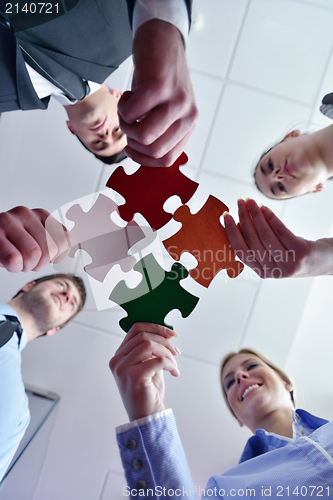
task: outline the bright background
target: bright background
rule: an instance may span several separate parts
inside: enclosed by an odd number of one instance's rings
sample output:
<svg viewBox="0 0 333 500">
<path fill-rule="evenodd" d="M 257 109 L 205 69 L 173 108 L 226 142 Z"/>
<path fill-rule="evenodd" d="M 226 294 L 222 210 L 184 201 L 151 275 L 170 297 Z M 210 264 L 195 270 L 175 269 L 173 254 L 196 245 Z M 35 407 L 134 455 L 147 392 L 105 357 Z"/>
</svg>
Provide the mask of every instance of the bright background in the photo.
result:
<svg viewBox="0 0 333 500">
<path fill-rule="evenodd" d="M 327 0 L 194 0 L 194 11 L 202 16 L 203 29 L 191 33 L 188 43 L 188 60 L 200 114 L 198 125 L 186 149 L 190 161 L 183 171 L 199 182 L 200 186 L 190 205 L 194 212 L 202 206 L 209 194 L 215 195 L 228 205 L 231 213 L 237 217 L 236 202 L 238 197 L 250 196 L 272 208 L 293 232 L 306 238 L 315 239 L 332 234 L 332 207 L 333 182 L 321 193 L 283 202 L 268 201 L 253 186 L 252 173 L 255 162 L 261 152 L 296 126 L 324 127 L 331 123 L 317 111 L 324 94 L 333 91 L 333 3 Z M 210 475 L 221 473 L 236 464 L 249 432 L 240 428 L 224 406 L 219 386 L 219 362 L 225 353 L 245 345 L 260 350 L 287 371 L 294 380 L 298 405 L 329 419 L 333 418 L 331 371 L 333 343 L 331 320 L 333 281 L 330 277 L 276 281 L 261 281 L 249 269 L 235 280 L 226 279 L 223 271 L 206 291 L 189 279 L 183 285 L 201 298 L 190 318 L 183 320 L 177 311 L 168 316 L 178 333 L 177 343 L 182 353 L 178 360 L 181 376 L 178 380 L 166 375 L 167 390 L 166 405 L 173 408 L 195 485 L 204 487 Z M 26 383 L 58 393 L 62 398 L 33 500 L 121 500 L 124 479 L 113 428 L 128 421 L 107 363 L 124 336 L 117 322 L 126 314 L 118 307 L 97 311 L 91 292 L 85 310 L 65 329 L 50 339 L 41 339 L 28 345 L 23 354 L 23 376 Z M 83 149 L 65 125 L 66 113 L 57 102 L 51 102 L 48 111 L 17 112 L 4 114 L 0 122 L 0 150 L 2 169 L 2 181 L 0 187 L 0 209 L 4 211 L 18 205 L 45 208 L 51 212 L 81 197 L 103 188 L 114 167 L 104 165 Z M 7 301 L 23 283 L 34 278 L 36 274 L 14 275 L 0 269 L 2 284 L 0 292 L 2 301 Z M 109 84 L 124 90 L 130 86 L 131 63 L 128 59 L 109 80 Z M 135 170 L 135 165 L 128 159 L 122 163 L 128 172 Z"/>
</svg>

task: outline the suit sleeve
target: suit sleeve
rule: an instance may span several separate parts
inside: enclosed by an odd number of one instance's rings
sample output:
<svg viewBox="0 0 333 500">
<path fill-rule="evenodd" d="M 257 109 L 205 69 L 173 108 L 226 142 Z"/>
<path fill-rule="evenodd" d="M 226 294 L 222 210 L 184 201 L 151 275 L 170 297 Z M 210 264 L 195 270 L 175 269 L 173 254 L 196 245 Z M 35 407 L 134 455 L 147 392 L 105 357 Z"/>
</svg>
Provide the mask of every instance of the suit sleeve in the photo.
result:
<svg viewBox="0 0 333 500">
<path fill-rule="evenodd" d="M 178 433 L 174 416 L 170 414 L 144 424 L 136 426 L 117 434 L 117 439 L 127 483 L 124 489 L 125 496 L 132 498 L 167 499 L 184 498 L 196 500 L 196 489 L 193 483 L 183 448 Z M 146 492 L 143 498 L 141 490 Z"/>
</svg>

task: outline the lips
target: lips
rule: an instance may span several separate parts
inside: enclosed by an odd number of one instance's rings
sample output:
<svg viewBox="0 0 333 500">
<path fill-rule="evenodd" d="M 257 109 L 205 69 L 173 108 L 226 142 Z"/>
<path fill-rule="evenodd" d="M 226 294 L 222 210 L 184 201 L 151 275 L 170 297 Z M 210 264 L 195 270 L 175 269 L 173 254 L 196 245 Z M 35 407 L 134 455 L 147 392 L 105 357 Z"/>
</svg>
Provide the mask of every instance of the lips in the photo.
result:
<svg viewBox="0 0 333 500">
<path fill-rule="evenodd" d="M 61 307 L 63 303 L 61 299 L 58 295 L 54 295 L 54 296 L 57 300 L 59 304 L 60 308 Z"/>
<path fill-rule="evenodd" d="M 295 176 L 290 166 L 286 160 L 284 167 L 284 170 L 283 168 L 285 175 L 292 177 L 296 177 Z"/>
<path fill-rule="evenodd" d="M 95 132 L 100 130 L 104 125 L 106 121 L 106 117 L 103 121 L 100 121 L 92 127 L 90 128 L 89 129 L 89 130 L 94 131 L 95 131 Z"/>
<path fill-rule="evenodd" d="M 250 386 L 246 387 L 242 394 L 241 399 L 241 401 L 243 401 L 247 394 L 251 392 L 253 390 L 261 386 L 262 385 L 257 384 L 251 384 Z"/>
</svg>

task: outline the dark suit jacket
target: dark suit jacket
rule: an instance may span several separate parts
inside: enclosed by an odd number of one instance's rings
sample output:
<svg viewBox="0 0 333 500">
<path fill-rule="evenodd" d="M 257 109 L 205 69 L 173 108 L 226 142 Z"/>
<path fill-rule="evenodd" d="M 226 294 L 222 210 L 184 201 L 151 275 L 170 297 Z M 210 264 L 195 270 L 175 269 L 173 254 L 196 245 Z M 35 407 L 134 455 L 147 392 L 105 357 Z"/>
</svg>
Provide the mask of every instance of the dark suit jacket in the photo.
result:
<svg viewBox="0 0 333 500">
<path fill-rule="evenodd" d="M 47 22 L 47 15 L 21 13 L 9 16 L 6 13 L 5 4 L 9 0 L 0 0 L 0 112 L 21 109 L 46 109 L 50 98 L 39 99 L 32 85 L 24 61 L 62 90 L 69 98 L 78 99 L 84 98 L 87 92 L 86 79 L 101 83 L 131 54 L 132 39 L 131 24 L 133 8 L 136 0 L 52 0 L 52 4 L 59 3 L 59 16 L 52 16 L 52 20 Z M 190 17 L 192 0 L 185 0 Z M 27 0 L 16 0 L 12 3 L 25 4 Z"/>
<path fill-rule="evenodd" d="M 132 37 L 126 1 L 122 0 L 79 0 L 75 6 L 62 15 L 48 22 L 23 30 L 19 22 L 19 28 L 16 33 L 17 24 L 15 18 L 9 18 L 5 13 L 5 1 L 0 0 L 0 112 L 21 109 L 46 109 L 49 98 L 40 100 L 36 94 L 30 80 L 24 61 L 28 62 L 31 66 L 53 83 L 64 90 L 66 94 L 74 99 L 81 99 L 86 96 L 87 87 L 84 80 L 90 80 L 101 83 L 131 54 Z M 31 20 L 36 20 L 31 16 Z"/>
</svg>

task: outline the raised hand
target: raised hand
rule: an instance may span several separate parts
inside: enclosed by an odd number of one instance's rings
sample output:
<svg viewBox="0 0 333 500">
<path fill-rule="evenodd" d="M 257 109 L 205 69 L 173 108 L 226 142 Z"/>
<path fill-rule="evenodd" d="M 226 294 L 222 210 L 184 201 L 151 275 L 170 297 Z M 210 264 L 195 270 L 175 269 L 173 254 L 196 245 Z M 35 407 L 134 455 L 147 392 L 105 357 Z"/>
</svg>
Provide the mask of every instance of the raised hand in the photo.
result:
<svg viewBox="0 0 333 500">
<path fill-rule="evenodd" d="M 182 152 L 195 127 L 198 115 L 186 60 L 182 36 L 177 28 L 172 24 L 154 18 L 140 26 L 136 32 L 133 44 L 133 57 L 134 71 L 132 83 L 132 91 L 124 93 L 119 102 L 118 107 L 120 126 L 122 130 L 127 136 L 127 146 L 124 152 L 135 161 L 146 166 L 171 166 Z"/>
<path fill-rule="evenodd" d="M 224 214 L 225 227 L 230 243 L 240 260 L 255 271 L 262 278 L 276 278 L 315 276 L 333 273 L 333 240 L 329 238 L 311 241 L 294 235 L 268 207 L 259 207 L 254 200 L 238 200 L 239 222 L 238 228 L 233 219 L 228 213 Z"/>
<path fill-rule="evenodd" d="M 160 325 L 145 323 L 136 323 L 129 331 L 110 362 L 110 368 L 114 376 L 126 410 L 131 421 L 164 410 L 163 402 L 165 390 L 163 371 L 169 371 L 171 375 L 176 376 L 180 375 L 174 356 L 181 353 L 171 340 L 176 335 L 173 331 Z"/>
</svg>

